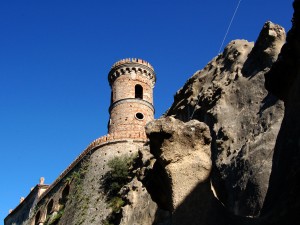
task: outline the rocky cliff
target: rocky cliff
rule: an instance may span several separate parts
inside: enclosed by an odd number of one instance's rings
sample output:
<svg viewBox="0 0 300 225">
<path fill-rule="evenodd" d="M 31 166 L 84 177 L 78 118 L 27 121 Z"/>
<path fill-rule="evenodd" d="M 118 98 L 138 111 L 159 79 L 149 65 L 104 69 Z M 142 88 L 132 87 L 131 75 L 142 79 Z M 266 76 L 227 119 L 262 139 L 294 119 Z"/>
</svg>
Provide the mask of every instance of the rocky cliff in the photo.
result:
<svg viewBox="0 0 300 225">
<path fill-rule="evenodd" d="M 224 52 L 213 59 L 204 69 L 197 71 L 175 95 L 173 104 L 161 118 L 147 125 L 146 130 L 150 140 L 149 145 L 153 163 L 147 166 L 141 179 L 151 196 L 158 206 L 156 217 L 157 224 L 293 224 L 293 220 L 299 221 L 298 211 L 300 206 L 297 190 L 299 190 L 299 142 L 300 138 L 299 99 L 299 56 L 300 52 L 299 35 L 299 0 L 294 2 L 293 26 L 286 36 L 283 28 L 269 21 L 265 23 L 255 43 L 251 43 L 245 40 L 236 40 L 229 43 Z"/>
<path fill-rule="evenodd" d="M 287 35 L 287 41 L 283 47 L 278 59 L 273 65 L 270 71 L 265 75 L 266 79 L 265 87 L 269 91 L 284 101 L 285 108 L 283 121 L 276 141 L 272 163 L 272 170 L 269 187 L 263 210 L 263 215 L 269 220 L 264 224 L 290 224 L 299 223 L 300 218 L 299 214 L 300 202 L 298 191 L 300 187 L 300 171 L 299 167 L 300 157 L 300 100 L 300 66 L 299 62 L 300 56 L 300 0 L 295 0 L 293 4 L 294 8 L 293 24 L 292 28 Z"/>
<path fill-rule="evenodd" d="M 150 142 L 150 151 L 157 160 L 153 168 L 154 172 L 150 175 L 152 180 L 148 188 L 160 208 L 167 210 L 171 213 L 170 221 L 174 224 L 224 224 L 234 221 L 241 221 L 237 218 L 257 218 L 260 214 L 268 188 L 270 174 L 271 172 L 273 151 L 284 113 L 284 105 L 282 101 L 264 88 L 266 74 L 276 60 L 281 48 L 285 41 L 285 33 L 283 28 L 270 22 L 266 22 L 256 42 L 252 43 L 245 40 L 236 40 L 229 43 L 224 52 L 213 59 L 204 69 L 197 71 L 175 95 L 173 104 L 162 118 L 149 124 L 146 129 Z M 163 180 L 156 188 L 152 187 L 158 177 Z M 154 190 L 161 190 L 163 193 L 158 193 Z M 165 201 L 161 200 L 164 195 Z M 216 219 L 215 215 L 220 215 Z"/>
</svg>

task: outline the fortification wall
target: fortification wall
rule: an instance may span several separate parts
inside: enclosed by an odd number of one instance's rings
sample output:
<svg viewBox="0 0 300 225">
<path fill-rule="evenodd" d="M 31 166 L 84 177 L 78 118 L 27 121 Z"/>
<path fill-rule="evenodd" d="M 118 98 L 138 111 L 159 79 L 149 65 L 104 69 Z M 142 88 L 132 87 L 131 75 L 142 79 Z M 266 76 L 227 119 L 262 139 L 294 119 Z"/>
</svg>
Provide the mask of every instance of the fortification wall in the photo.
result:
<svg viewBox="0 0 300 225">
<path fill-rule="evenodd" d="M 128 134 L 120 132 L 122 133 L 112 133 L 101 137 L 95 140 L 70 164 L 57 178 L 50 186 L 42 185 L 45 190 L 42 194 L 39 190 L 40 185 L 33 189 L 30 193 L 5 219 L 5 225 L 17 224 L 32 225 L 38 220 L 39 222 L 44 223 L 49 219 L 49 216 L 55 214 L 60 211 L 65 207 L 64 202 L 67 198 L 66 194 L 74 195 L 75 188 L 77 184 L 74 183 L 74 174 L 77 175 L 82 172 L 82 166 L 90 167 L 89 161 L 89 157 L 96 158 L 92 155 L 97 155 L 98 162 L 93 159 L 92 168 L 107 168 L 106 163 L 109 158 L 125 153 L 129 153 L 137 151 L 137 146 L 142 146 L 146 139 L 145 132 L 140 132 L 132 133 L 130 138 L 128 138 Z M 94 169 L 89 169 L 95 176 Z M 67 193 L 63 193 L 66 189 L 70 189 Z M 86 187 L 90 186 L 86 183 Z"/>
<path fill-rule="evenodd" d="M 67 225 L 78 224 L 86 225 L 95 224 L 102 224 L 102 221 L 112 212 L 106 200 L 107 196 L 103 191 L 101 185 L 101 180 L 109 170 L 107 163 L 113 158 L 118 156 L 135 154 L 144 143 L 138 140 L 120 140 L 107 141 L 93 148 L 89 153 L 82 156 L 76 164 L 67 171 L 63 177 L 59 177 L 43 195 L 38 202 L 33 213 L 30 215 L 30 219 L 24 224 L 33 225 L 37 220 L 37 214 L 39 223 L 48 224 L 51 219 L 60 214 L 60 220 L 59 224 L 69 224 Z M 64 191 L 67 187 L 69 190 L 66 197 Z"/>
</svg>

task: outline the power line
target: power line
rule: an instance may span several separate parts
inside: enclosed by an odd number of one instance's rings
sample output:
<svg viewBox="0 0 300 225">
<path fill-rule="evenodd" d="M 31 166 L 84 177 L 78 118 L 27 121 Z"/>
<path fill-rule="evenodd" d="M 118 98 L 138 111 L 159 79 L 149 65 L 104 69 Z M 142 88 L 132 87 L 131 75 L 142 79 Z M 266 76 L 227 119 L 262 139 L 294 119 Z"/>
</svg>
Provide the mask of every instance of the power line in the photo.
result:
<svg viewBox="0 0 300 225">
<path fill-rule="evenodd" d="M 221 44 L 220 48 L 219 49 L 218 54 L 220 54 L 222 48 L 226 38 L 228 34 L 231 27 L 232 23 L 234 19 L 240 4 L 242 0 L 239 0 L 239 1 L 235 10 L 232 17 L 226 32 Z"/>
</svg>

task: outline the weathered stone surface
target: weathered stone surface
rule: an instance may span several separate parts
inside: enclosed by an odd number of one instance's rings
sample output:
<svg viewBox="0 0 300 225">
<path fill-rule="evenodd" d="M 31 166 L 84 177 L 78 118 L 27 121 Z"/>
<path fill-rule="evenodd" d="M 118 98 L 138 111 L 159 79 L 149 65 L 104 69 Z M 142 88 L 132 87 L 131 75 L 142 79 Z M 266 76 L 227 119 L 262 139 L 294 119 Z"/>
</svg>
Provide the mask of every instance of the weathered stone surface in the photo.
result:
<svg viewBox="0 0 300 225">
<path fill-rule="evenodd" d="M 155 216 L 157 209 L 157 204 L 152 201 L 151 197 L 141 182 L 135 178 L 128 184 L 122 188 L 121 193 L 123 199 L 126 199 L 126 205 L 122 209 L 122 216 L 121 220 L 120 225 L 128 225 L 153 224 Z"/>
<path fill-rule="evenodd" d="M 208 217 L 212 217 L 212 212 L 220 212 L 218 220 L 218 224 L 220 224 L 221 212 L 222 207 L 215 199 L 212 191 L 210 187 L 209 176 L 212 168 L 210 147 L 211 139 L 209 129 L 204 123 L 194 120 L 185 123 L 172 117 L 165 117 L 149 123 L 146 127 L 146 133 L 150 140 L 150 151 L 156 160 L 153 166 L 152 173 L 150 172 L 143 181 L 152 197 L 157 203 L 160 209 L 170 212 L 171 214 L 163 219 L 159 215 L 155 218 L 162 222 L 154 224 L 188 224 L 192 225 L 209 224 L 216 224 L 216 218 L 207 220 Z"/>
<path fill-rule="evenodd" d="M 76 185 L 78 186 L 75 193 L 70 193 L 78 199 L 72 201 L 68 201 L 66 205 L 66 210 L 59 224 L 63 225 L 76 224 L 88 225 L 93 224 L 102 224 L 112 212 L 111 206 L 109 206 L 107 194 L 103 189 L 103 178 L 110 169 L 108 163 L 112 158 L 127 156 L 136 153 L 143 143 L 135 143 L 123 141 L 122 142 L 105 145 L 93 152 L 90 156 L 88 161 L 85 175 L 82 179 L 81 185 Z"/>
<path fill-rule="evenodd" d="M 211 170 L 210 147 L 210 142 L 211 140 L 208 127 L 204 124 L 194 120 L 184 123 L 171 117 L 167 117 L 149 123 L 146 128 L 146 132 L 150 139 L 150 151 L 157 159 L 156 163 L 159 163 L 164 169 L 168 178 L 169 178 L 171 192 L 169 197 L 172 205 L 170 210 L 174 211 L 200 182 L 206 182 Z"/>
<path fill-rule="evenodd" d="M 259 215 L 267 191 L 270 173 L 273 150 L 282 119 L 284 107 L 281 101 L 266 90 L 264 86 L 264 75 L 276 59 L 281 47 L 285 41 L 284 29 L 268 21 L 264 26 L 255 44 L 242 40 L 237 40 L 230 42 L 223 52 L 211 61 L 203 70 L 196 72 L 176 94 L 174 103 L 165 115 L 173 116 L 184 121 L 194 118 L 205 123 L 209 126 L 212 138 L 211 150 L 213 165 L 212 182 L 217 197 L 231 213 L 240 216 L 254 217 Z"/>
</svg>

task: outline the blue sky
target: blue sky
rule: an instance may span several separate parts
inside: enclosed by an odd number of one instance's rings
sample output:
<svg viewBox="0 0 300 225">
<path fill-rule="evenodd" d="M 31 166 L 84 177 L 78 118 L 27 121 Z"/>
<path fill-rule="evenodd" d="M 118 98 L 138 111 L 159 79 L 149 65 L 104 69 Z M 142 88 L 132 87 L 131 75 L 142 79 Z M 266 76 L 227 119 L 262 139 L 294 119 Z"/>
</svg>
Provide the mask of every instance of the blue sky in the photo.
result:
<svg viewBox="0 0 300 225">
<path fill-rule="evenodd" d="M 37 184 L 41 176 L 45 177 L 45 183 L 49 184 L 95 139 L 107 133 L 108 110 L 110 99 L 110 91 L 107 75 L 113 63 L 124 58 L 141 58 L 151 63 L 157 73 L 157 81 L 154 91 L 155 118 L 160 117 L 171 105 L 175 93 L 193 73 L 202 68 L 217 54 L 238 1 L 232 0 L 201 1 L 197 0 L 152 0 L 148 1 L 94 0 L 83 1 L 75 0 L 42 0 L 36 1 L 0 0 L 0 148 L 1 156 L 0 173 L 1 177 L 0 194 L 0 221 L 4 219 L 9 210 L 17 206 L 21 196 L 26 197 L 32 187 Z M 249 41 L 255 41 L 264 23 L 269 20 L 282 26 L 288 31 L 291 27 L 292 9 L 292 0 L 242 0 L 224 44 L 234 39 L 245 39 Z"/>
</svg>

